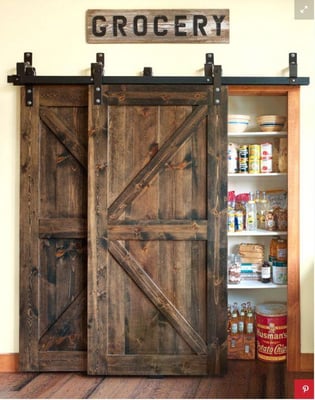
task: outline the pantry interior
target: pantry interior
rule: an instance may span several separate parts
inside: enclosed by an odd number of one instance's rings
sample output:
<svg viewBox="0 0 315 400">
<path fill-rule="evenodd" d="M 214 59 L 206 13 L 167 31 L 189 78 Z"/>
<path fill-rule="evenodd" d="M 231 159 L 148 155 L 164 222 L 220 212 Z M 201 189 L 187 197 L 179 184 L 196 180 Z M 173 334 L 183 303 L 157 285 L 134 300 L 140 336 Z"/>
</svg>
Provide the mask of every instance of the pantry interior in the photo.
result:
<svg viewBox="0 0 315 400">
<path fill-rule="evenodd" d="M 298 192 L 299 117 L 298 94 L 295 90 L 291 93 L 284 88 L 269 87 L 232 88 L 229 91 L 229 110 L 230 118 L 234 123 L 236 117 L 249 119 L 248 124 L 227 124 L 231 127 L 228 133 L 229 148 L 228 153 L 229 160 L 228 171 L 228 197 L 230 216 L 228 211 L 228 294 L 229 312 L 233 313 L 234 307 L 239 313 L 246 303 L 253 308 L 263 303 L 278 303 L 287 304 L 288 320 L 288 339 L 292 333 L 292 326 L 298 323 L 295 312 L 291 312 L 298 300 L 298 289 L 294 283 L 299 273 L 298 217 L 297 212 L 299 203 Z M 246 337 L 246 328 L 239 326 L 236 332 L 229 332 L 229 358 L 253 358 L 257 350 L 253 340 L 245 352 L 244 345 L 233 346 L 233 336 L 241 335 Z M 246 205 L 251 191 L 257 212 L 256 226 L 246 229 Z M 276 116 L 284 117 L 285 124 L 267 123 L 261 127 L 259 123 L 262 116 L 268 115 L 270 120 Z M 283 354 L 265 354 L 263 350 L 257 354 L 258 358 L 276 361 L 283 359 Z M 294 341 L 288 340 L 288 366 L 292 362 L 296 351 Z M 230 150 L 234 151 L 237 149 L 237 164 L 230 161 Z M 272 314 L 275 320 L 280 316 L 271 304 Z M 237 212 L 241 212 L 242 224 L 237 223 Z M 263 194 L 267 200 L 267 205 L 261 202 Z M 267 161 L 268 169 L 264 169 L 262 164 Z M 242 157 L 245 159 L 245 169 L 242 165 Z M 262 345 L 256 337 L 256 345 Z M 272 340 L 272 346 L 280 345 Z M 245 157 L 242 153 L 243 149 L 247 152 Z M 268 215 L 272 220 L 268 222 Z M 263 206 L 265 211 L 260 211 Z M 235 223 L 233 226 L 233 214 Z M 264 275 L 267 269 L 268 275 Z"/>
</svg>

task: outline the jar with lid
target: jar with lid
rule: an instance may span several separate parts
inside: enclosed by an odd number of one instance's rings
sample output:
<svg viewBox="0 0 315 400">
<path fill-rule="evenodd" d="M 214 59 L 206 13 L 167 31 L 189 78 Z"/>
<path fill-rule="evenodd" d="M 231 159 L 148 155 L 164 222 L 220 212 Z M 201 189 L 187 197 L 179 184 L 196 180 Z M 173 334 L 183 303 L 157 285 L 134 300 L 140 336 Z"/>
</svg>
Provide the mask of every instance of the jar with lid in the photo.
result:
<svg viewBox="0 0 315 400">
<path fill-rule="evenodd" d="M 283 262 L 287 261 L 287 241 L 284 239 L 278 239 L 277 244 L 277 261 L 283 261 Z"/>
<path fill-rule="evenodd" d="M 277 259 L 277 243 L 279 239 L 279 237 L 273 237 L 270 242 L 269 260 L 271 262 Z"/>
<path fill-rule="evenodd" d="M 271 231 L 275 231 L 276 229 L 276 225 L 273 210 L 269 210 L 266 212 L 265 221 L 265 229 Z"/>
<path fill-rule="evenodd" d="M 241 259 L 239 255 L 237 254 L 231 254 L 228 258 L 228 280 L 230 284 L 239 284 L 241 281 Z"/>
<path fill-rule="evenodd" d="M 277 208 L 279 209 L 275 210 L 275 217 L 277 228 L 280 231 L 286 231 L 287 229 L 287 210 L 282 208 Z"/>
<path fill-rule="evenodd" d="M 272 271 L 272 280 L 274 284 L 281 285 L 286 285 L 287 283 L 287 262 L 275 261 L 273 262 Z"/>
</svg>

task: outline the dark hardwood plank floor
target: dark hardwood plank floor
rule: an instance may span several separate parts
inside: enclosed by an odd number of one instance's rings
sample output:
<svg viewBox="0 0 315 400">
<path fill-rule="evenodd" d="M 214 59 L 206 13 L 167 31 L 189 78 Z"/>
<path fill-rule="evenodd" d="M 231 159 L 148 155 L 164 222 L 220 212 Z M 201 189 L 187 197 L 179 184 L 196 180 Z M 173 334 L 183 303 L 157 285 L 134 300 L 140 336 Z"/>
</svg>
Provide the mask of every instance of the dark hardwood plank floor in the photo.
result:
<svg viewBox="0 0 315 400">
<path fill-rule="evenodd" d="M 223 399 L 250 398 L 254 399 L 263 398 L 294 398 L 294 379 L 313 379 L 313 373 L 292 373 L 286 372 L 285 363 L 266 363 L 258 361 L 239 361 L 234 360 L 228 362 L 228 373 L 223 377 L 159 377 L 155 378 L 149 377 L 130 377 L 88 376 L 83 373 L 59 372 L 55 373 L 0 373 L 0 398 L 53 398 L 57 399 L 80 398 L 110 399 L 123 398 L 137 399 L 142 398 L 148 399 L 171 398 L 203 398 L 212 399 L 219 398 Z"/>
</svg>

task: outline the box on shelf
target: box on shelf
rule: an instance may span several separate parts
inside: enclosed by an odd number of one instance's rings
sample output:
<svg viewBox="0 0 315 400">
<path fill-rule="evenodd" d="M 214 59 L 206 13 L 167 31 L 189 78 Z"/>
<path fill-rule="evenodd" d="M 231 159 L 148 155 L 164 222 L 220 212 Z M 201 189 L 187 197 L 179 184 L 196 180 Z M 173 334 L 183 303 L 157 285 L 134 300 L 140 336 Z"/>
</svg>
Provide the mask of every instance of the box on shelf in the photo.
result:
<svg viewBox="0 0 315 400">
<path fill-rule="evenodd" d="M 264 258 L 264 245 L 256 243 L 257 244 L 245 243 L 241 243 L 239 246 L 239 255 L 240 253 L 242 263 L 245 263 L 260 264 L 263 262 Z"/>
<path fill-rule="evenodd" d="M 256 344 L 255 335 L 249 335 L 245 334 L 239 335 L 234 336 L 229 334 L 228 337 L 228 359 L 252 360 L 256 358 Z"/>
<path fill-rule="evenodd" d="M 251 280 L 260 281 L 261 279 L 261 264 L 243 263 L 241 265 L 241 280 Z"/>
</svg>

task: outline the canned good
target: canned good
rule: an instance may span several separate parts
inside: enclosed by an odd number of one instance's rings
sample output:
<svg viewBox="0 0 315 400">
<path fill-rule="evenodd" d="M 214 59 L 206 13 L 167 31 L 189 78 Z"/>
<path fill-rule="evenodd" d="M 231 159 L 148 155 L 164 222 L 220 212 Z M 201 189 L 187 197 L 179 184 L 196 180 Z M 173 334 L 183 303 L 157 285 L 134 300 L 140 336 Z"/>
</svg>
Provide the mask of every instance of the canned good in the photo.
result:
<svg viewBox="0 0 315 400">
<path fill-rule="evenodd" d="M 260 155 L 262 158 L 265 157 L 272 157 L 272 144 L 267 142 L 268 143 L 262 143 L 260 146 Z"/>
<path fill-rule="evenodd" d="M 254 158 L 258 158 L 259 160 L 260 156 L 260 145 L 256 144 L 251 144 L 253 145 L 249 145 L 249 158 L 253 157 Z"/>
<path fill-rule="evenodd" d="M 249 155 L 249 149 L 248 145 L 240 145 L 239 148 L 239 156 L 240 158 L 244 158 L 248 159 Z"/>
<path fill-rule="evenodd" d="M 248 158 L 246 158 L 240 157 L 239 160 L 239 172 L 242 173 L 248 173 L 249 167 L 249 162 Z"/>
<path fill-rule="evenodd" d="M 286 360 L 287 346 L 287 314 L 286 305 L 282 303 L 268 303 L 257 305 L 256 310 L 256 326 L 257 348 L 257 358 L 266 361 L 272 361 L 274 362 Z"/>
<path fill-rule="evenodd" d="M 228 173 L 237 173 L 238 171 L 238 152 L 237 145 L 233 143 L 229 143 L 228 146 Z"/>
<path fill-rule="evenodd" d="M 273 261 L 272 272 L 272 279 L 274 284 L 285 285 L 287 284 L 287 262 Z"/>
<path fill-rule="evenodd" d="M 255 173 L 259 173 L 260 171 L 260 165 L 259 158 L 256 158 L 250 157 L 249 162 L 249 173 L 251 174 Z"/>
<path fill-rule="evenodd" d="M 260 172 L 263 173 L 271 173 L 272 171 L 272 158 L 270 157 L 262 157 L 260 163 Z"/>
</svg>

